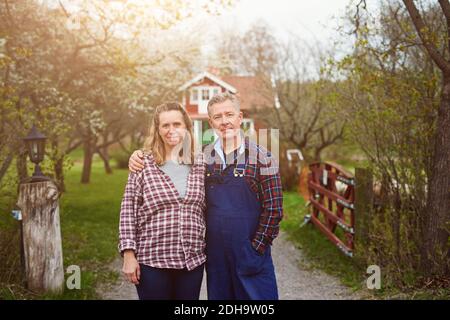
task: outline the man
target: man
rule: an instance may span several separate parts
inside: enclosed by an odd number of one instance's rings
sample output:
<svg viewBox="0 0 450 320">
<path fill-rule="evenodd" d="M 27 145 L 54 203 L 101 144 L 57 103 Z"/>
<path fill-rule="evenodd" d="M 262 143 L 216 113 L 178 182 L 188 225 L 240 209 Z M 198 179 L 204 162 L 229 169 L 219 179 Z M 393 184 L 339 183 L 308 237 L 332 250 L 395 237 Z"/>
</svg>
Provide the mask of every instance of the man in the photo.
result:
<svg viewBox="0 0 450 320">
<path fill-rule="evenodd" d="M 243 300 L 247 299 L 258 300 L 268 299 L 273 300 L 278 299 L 278 294 L 274 268 L 271 255 L 271 244 L 278 234 L 280 222 L 282 218 L 282 189 L 279 171 L 275 160 L 267 150 L 243 137 L 240 128 L 242 123 L 243 115 L 239 108 L 239 102 L 233 94 L 221 93 L 212 97 L 208 104 L 209 123 L 219 137 L 216 141 L 204 149 L 207 166 L 205 181 L 206 197 L 207 280 L 208 298 L 212 300 Z M 130 171 L 140 168 L 139 152 L 135 152 L 130 159 Z"/>
</svg>

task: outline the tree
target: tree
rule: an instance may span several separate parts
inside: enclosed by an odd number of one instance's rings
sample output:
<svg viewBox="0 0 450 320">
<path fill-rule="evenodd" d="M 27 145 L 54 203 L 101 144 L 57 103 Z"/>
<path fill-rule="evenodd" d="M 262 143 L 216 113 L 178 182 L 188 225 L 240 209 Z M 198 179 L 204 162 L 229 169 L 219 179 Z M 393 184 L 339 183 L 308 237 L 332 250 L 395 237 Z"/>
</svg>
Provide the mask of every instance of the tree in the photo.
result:
<svg viewBox="0 0 450 320">
<path fill-rule="evenodd" d="M 22 145 L 20 139 L 35 122 L 49 138 L 48 153 L 52 168 L 62 190 L 64 188 L 64 168 L 67 164 L 67 154 L 82 145 L 84 152 L 84 162 L 81 181 L 88 183 L 93 154 L 99 152 L 109 172 L 108 146 L 121 141 L 127 134 L 132 134 L 145 118 L 142 114 L 148 114 L 159 100 L 174 96 L 177 86 L 187 79 L 187 74 L 195 65 L 193 57 L 198 56 L 199 45 L 184 26 L 185 33 L 173 29 L 180 23 L 189 19 L 192 13 L 202 11 L 218 14 L 219 9 L 230 4 L 226 1 L 211 2 L 205 1 L 178 1 L 114 2 L 102 0 L 89 1 L 81 0 L 74 4 L 64 0 L 51 2 L 28 0 L 17 2 L 5 0 L 0 3 L 1 37 L 6 39 L 4 54 L 0 59 L 2 107 L 0 158 L 5 160 L 0 167 L 0 181 L 16 154 L 19 177 L 26 176 L 26 154 L 17 147 Z M 180 37 L 184 41 L 173 41 Z"/>
<path fill-rule="evenodd" d="M 248 30 L 243 35 L 234 29 L 226 30 L 222 31 L 222 35 L 220 37 L 224 40 L 217 44 L 217 51 L 222 61 L 227 61 L 231 73 L 243 75 L 251 75 L 263 77 L 270 75 L 273 71 L 278 60 L 277 53 L 277 48 L 279 44 L 268 25 L 264 21 L 260 20 L 252 24 Z"/>
<path fill-rule="evenodd" d="M 346 121 L 336 119 L 329 99 L 334 87 L 332 83 L 321 75 L 320 70 L 324 53 L 318 48 L 311 47 L 298 38 L 293 38 L 289 43 L 278 47 L 278 60 L 272 75 L 272 86 L 279 104 L 278 108 L 273 109 L 272 125 L 279 128 L 281 135 L 286 142 L 302 151 L 308 161 L 321 161 L 321 154 L 328 147 L 342 141 Z"/>
<path fill-rule="evenodd" d="M 377 239 L 376 245 L 366 251 L 373 254 L 390 274 L 404 281 L 404 274 L 419 272 L 424 275 L 441 275 L 448 272 L 448 247 L 449 195 L 448 174 L 449 170 L 448 137 L 448 104 L 445 100 L 446 77 L 425 46 L 425 42 L 448 59 L 448 24 L 441 5 L 425 2 L 419 2 L 422 11 L 419 16 L 426 28 L 419 28 L 410 17 L 417 19 L 418 10 L 413 2 L 397 1 L 380 1 L 377 9 L 367 9 L 365 1 L 360 1 L 354 15 L 349 13 L 352 29 L 351 35 L 355 35 L 355 46 L 354 51 L 337 63 L 330 62 L 341 71 L 338 77 L 337 95 L 342 101 L 336 105 L 341 109 L 340 114 L 349 120 L 350 139 L 356 142 L 368 157 L 369 164 L 383 184 L 384 195 L 383 212 L 374 217 L 373 239 Z M 418 29 L 423 35 L 417 37 Z"/>
<path fill-rule="evenodd" d="M 448 0 L 438 0 L 439 4 L 442 10 L 442 14 L 445 19 L 447 27 L 444 38 L 444 43 L 439 44 L 436 37 L 424 20 L 413 0 L 402 0 L 405 6 L 424 47 L 432 60 L 438 67 L 442 73 L 442 80 L 441 99 L 438 114 L 436 130 L 432 142 L 434 150 L 432 157 L 432 170 L 428 186 L 428 192 L 426 216 L 424 223 L 424 244 L 422 252 L 422 271 L 428 275 L 443 274 L 450 271 L 450 266 L 445 263 L 450 255 L 450 249 L 448 244 L 450 229 L 450 133 L 450 49 L 450 4 Z"/>
<path fill-rule="evenodd" d="M 219 46 L 218 52 L 229 62 L 233 73 L 256 76 L 262 86 L 258 88 L 258 94 L 263 95 L 266 101 L 273 103 L 268 106 L 269 114 L 262 114 L 258 112 L 253 112 L 256 118 L 271 127 L 280 129 L 280 134 L 285 146 L 299 148 L 309 160 L 320 160 L 322 152 L 331 145 L 336 143 L 342 138 L 344 126 L 342 122 L 334 121 L 327 101 L 327 95 L 331 93 L 331 85 L 325 80 L 320 78 L 321 59 L 324 54 L 320 49 L 307 44 L 297 36 L 291 36 L 287 43 L 278 41 L 269 26 L 261 20 L 254 24 L 242 35 L 227 31 L 222 38 L 226 39 Z"/>
</svg>

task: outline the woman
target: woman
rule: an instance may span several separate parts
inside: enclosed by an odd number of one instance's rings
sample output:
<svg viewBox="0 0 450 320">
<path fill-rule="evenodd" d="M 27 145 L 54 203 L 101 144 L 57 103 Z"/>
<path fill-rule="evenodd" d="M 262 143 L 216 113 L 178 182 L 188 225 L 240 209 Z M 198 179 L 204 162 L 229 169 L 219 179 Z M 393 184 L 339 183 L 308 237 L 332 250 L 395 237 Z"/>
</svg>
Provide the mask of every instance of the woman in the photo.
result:
<svg viewBox="0 0 450 320">
<path fill-rule="evenodd" d="M 194 145 L 192 121 L 179 103 L 173 102 L 158 106 L 153 117 L 149 136 L 144 147 L 144 169 L 137 173 L 130 173 L 121 206 L 119 233 L 119 250 L 124 258 L 123 272 L 128 280 L 135 284 L 140 299 L 180 299 L 198 300 L 203 276 L 204 263 L 206 259 L 205 250 L 205 199 L 204 182 L 205 166 L 202 154 L 194 155 Z"/>
</svg>

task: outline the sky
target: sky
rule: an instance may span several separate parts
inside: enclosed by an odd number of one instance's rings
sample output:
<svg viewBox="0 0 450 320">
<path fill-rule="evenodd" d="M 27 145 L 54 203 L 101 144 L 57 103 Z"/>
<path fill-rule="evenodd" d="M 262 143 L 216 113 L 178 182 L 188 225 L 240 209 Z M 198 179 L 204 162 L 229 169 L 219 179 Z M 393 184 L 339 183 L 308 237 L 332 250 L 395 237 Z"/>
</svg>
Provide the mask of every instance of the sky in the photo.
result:
<svg viewBox="0 0 450 320">
<path fill-rule="evenodd" d="M 277 40 L 288 41 L 292 35 L 298 36 L 305 42 L 315 47 L 319 44 L 321 48 L 332 48 L 334 43 L 337 39 L 342 42 L 340 48 L 352 47 L 352 37 L 341 37 L 336 29 L 343 23 L 342 18 L 345 14 L 346 8 L 350 5 L 355 7 L 357 0 L 234 0 L 234 4 L 230 9 L 223 10 L 219 16 L 210 16 L 199 13 L 194 20 L 200 26 L 195 31 L 204 33 L 203 37 L 199 37 L 203 51 L 207 53 L 214 50 L 214 43 L 221 40 L 217 37 L 226 30 L 237 28 L 243 33 L 254 23 L 262 20 L 272 27 Z M 77 3 L 81 0 L 61 0 L 69 9 L 77 8 Z M 36 0 L 57 5 L 58 0 Z M 147 0 L 127 0 L 136 3 L 148 4 Z M 367 0 L 368 7 L 373 5 L 379 0 Z M 111 0 L 111 3 L 120 3 L 125 0 Z M 180 24 L 179 28 L 184 28 L 184 24 Z"/>
<path fill-rule="evenodd" d="M 266 21 L 272 26 L 280 37 L 287 37 L 290 32 L 297 34 L 306 40 L 312 40 L 327 41 L 332 39 L 336 32 L 337 21 L 336 19 L 344 14 L 346 6 L 353 1 L 349 0 L 238 0 L 236 5 L 228 14 L 224 14 L 222 19 L 230 21 L 235 20 L 233 24 L 245 29 L 252 23 L 261 19 Z"/>
<path fill-rule="evenodd" d="M 339 18 L 344 15 L 346 7 L 350 4 L 355 5 L 356 0 L 234 0 L 234 4 L 231 9 L 222 11 L 221 15 L 210 18 L 211 20 L 204 23 L 211 27 L 232 26 L 244 31 L 253 23 L 259 20 L 265 20 L 275 31 L 278 38 L 287 39 L 291 33 L 301 36 L 303 40 L 312 41 L 329 42 L 336 38 L 336 30 L 339 22 Z M 59 0 L 63 2 L 68 10 L 77 8 L 79 0 Z M 58 6 L 58 0 L 37 0 L 39 2 L 44 2 L 54 6 Z M 150 1 L 146 0 L 128 0 L 128 2 L 139 3 L 150 3 L 155 0 Z M 111 4 L 120 4 L 125 0 L 111 0 Z M 368 5 L 377 2 L 377 0 L 367 0 Z M 200 14 L 196 17 L 203 19 L 204 15 Z"/>
<path fill-rule="evenodd" d="M 220 17 L 213 17 L 208 25 L 209 32 L 208 39 L 202 47 L 204 53 L 214 52 L 214 43 L 222 32 L 231 28 L 237 28 L 243 33 L 254 23 L 262 20 L 271 27 L 277 40 L 288 41 L 295 36 L 295 40 L 299 37 L 305 44 L 323 51 L 333 50 L 336 56 L 342 56 L 352 49 L 354 39 L 350 36 L 343 37 L 338 30 L 338 26 L 344 23 L 343 17 L 349 5 L 356 6 L 356 0 L 236 0 L 235 6 L 221 13 Z M 376 4 L 378 0 L 366 0 L 368 7 Z M 339 41 L 339 46 L 335 45 L 335 41 Z M 336 52 L 334 48 L 339 48 Z"/>
</svg>

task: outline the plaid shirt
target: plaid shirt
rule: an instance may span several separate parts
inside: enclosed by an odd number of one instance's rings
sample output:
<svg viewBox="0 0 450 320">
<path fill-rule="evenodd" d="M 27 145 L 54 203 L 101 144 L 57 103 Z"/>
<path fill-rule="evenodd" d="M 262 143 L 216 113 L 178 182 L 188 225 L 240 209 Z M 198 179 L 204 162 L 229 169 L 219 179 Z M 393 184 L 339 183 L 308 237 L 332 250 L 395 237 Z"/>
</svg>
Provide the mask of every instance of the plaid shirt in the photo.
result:
<svg viewBox="0 0 450 320">
<path fill-rule="evenodd" d="M 248 184 L 255 193 L 261 205 L 262 209 L 256 234 L 252 240 L 252 245 L 257 252 L 263 254 L 267 246 L 272 244 L 272 242 L 277 236 L 279 232 L 279 225 L 283 216 L 283 210 L 282 201 L 283 197 L 281 181 L 278 164 L 269 151 L 251 141 L 247 137 L 245 140 L 245 170 L 244 175 Z M 223 171 L 223 161 L 217 153 L 212 157 L 215 144 L 210 144 L 204 150 L 206 162 L 210 164 L 214 163 L 214 171 L 219 172 Z"/>
<path fill-rule="evenodd" d="M 180 198 L 176 189 L 169 177 L 159 169 L 151 155 L 146 155 L 144 159 L 144 169 L 138 173 L 130 173 L 121 206 L 119 230 L 119 250 L 122 255 L 125 249 L 133 249 L 139 263 L 158 268 L 184 269 L 192 270 L 206 261 L 205 244 L 205 192 L 204 185 L 205 165 L 202 154 L 196 157 L 188 177 L 186 194 L 185 198 Z"/>
</svg>

